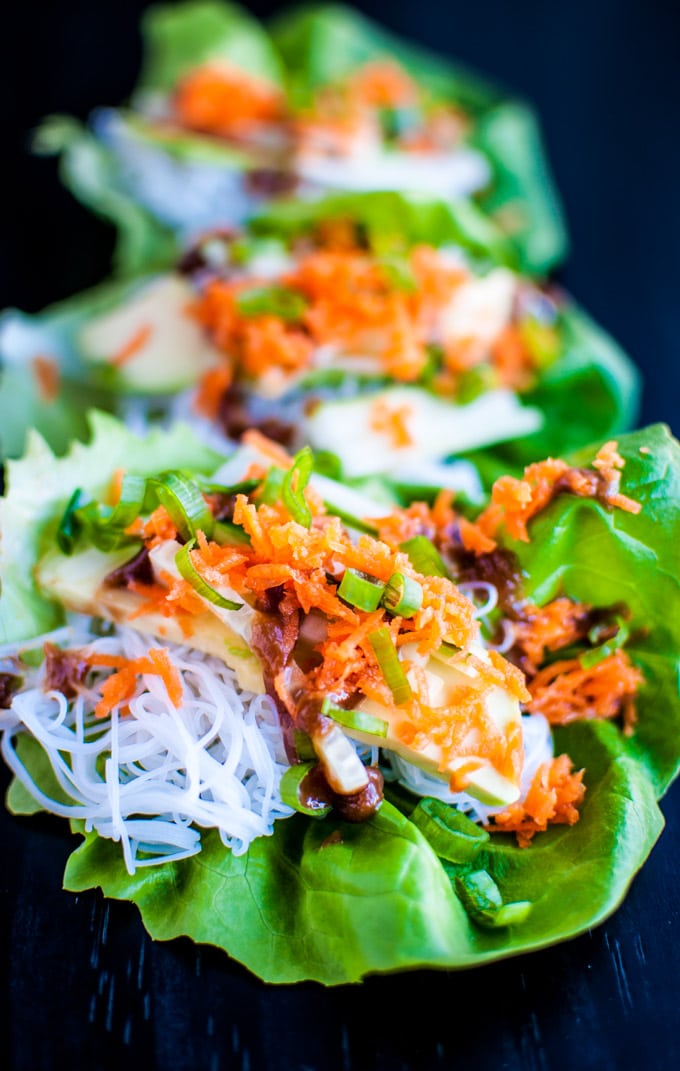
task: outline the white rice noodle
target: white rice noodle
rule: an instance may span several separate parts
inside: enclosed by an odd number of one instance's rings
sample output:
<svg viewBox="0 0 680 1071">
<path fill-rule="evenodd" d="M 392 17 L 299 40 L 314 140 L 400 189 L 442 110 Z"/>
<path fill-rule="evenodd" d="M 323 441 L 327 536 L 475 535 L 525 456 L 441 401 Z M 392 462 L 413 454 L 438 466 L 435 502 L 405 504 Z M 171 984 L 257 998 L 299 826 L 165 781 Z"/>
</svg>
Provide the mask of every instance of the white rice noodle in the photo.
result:
<svg viewBox="0 0 680 1071">
<path fill-rule="evenodd" d="M 276 709 L 269 697 L 241 690 L 234 673 L 219 660 L 183 647 L 171 647 L 171 660 L 181 674 L 184 692 L 181 708 L 174 709 L 159 675 L 144 676 L 125 716 L 116 709 L 105 719 L 95 720 L 94 707 L 100 695 L 93 689 L 84 691 L 70 703 L 60 692 L 43 692 L 40 686 L 41 670 L 30 688 L 14 697 L 12 708 L 0 716 L 3 756 L 18 779 L 44 809 L 66 817 L 84 819 L 86 828 L 121 843 L 128 871 L 200 852 L 200 828 L 216 828 L 225 846 L 242 855 L 255 837 L 272 834 L 274 822 L 293 813 L 280 799 L 279 784 L 287 765 Z M 34 782 L 15 749 L 18 734 L 27 730 L 43 747 L 68 804 L 48 797 Z M 92 650 L 134 658 L 144 655 L 149 643 L 131 630 L 120 631 L 116 636 L 93 641 Z"/>
</svg>

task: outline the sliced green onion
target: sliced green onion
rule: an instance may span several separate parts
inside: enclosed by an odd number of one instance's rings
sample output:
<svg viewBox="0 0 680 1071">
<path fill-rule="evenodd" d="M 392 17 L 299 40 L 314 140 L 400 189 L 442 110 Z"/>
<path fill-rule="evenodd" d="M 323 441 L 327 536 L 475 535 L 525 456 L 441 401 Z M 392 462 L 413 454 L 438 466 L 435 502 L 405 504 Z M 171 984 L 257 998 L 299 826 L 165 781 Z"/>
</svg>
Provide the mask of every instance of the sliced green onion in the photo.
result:
<svg viewBox="0 0 680 1071">
<path fill-rule="evenodd" d="M 338 481 L 341 479 L 342 471 L 342 465 L 339 456 L 330 450 L 318 450 L 314 452 L 314 472 L 333 480 Z"/>
<path fill-rule="evenodd" d="M 411 815 L 411 819 L 430 843 L 437 854 L 442 858 L 454 863 L 463 864 L 471 862 L 490 839 L 489 833 L 466 816 L 443 801 L 430 797 L 421 799 Z"/>
<path fill-rule="evenodd" d="M 455 876 L 456 892 L 470 918 L 481 927 L 493 929 L 517 924 L 526 921 L 533 907 L 530 901 L 520 901 L 504 904 L 499 888 L 488 872 L 481 870 Z"/>
<path fill-rule="evenodd" d="M 368 638 L 384 678 L 392 693 L 395 704 L 399 706 L 406 704 L 412 697 L 412 690 L 400 660 L 390 632 L 389 627 L 385 626 L 369 634 Z"/>
<path fill-rule="evenodd" d="M 414 292 L 417 288 L 417 282 L 408 257 L 403 254 L 394 253 L 380 257 L 379 262 L 389 285 L 395 289 L 407 292 Z"/>
<path fill-rule="evenodd" d="M 296 754 L 301 761 L 318 761 L 311 738 L 308 733 L 296 728 L 293 732 L 293 740 Z"/>
<path fill-rule="evenodd" d="M 307 307 L 307 302 L 303 296 L 297 292 L 284 287 L 273 285 L 271 286 L 254 287 L 240 291 L 236 296 L 235 301 L 237 309 L 241 316 L 248 317 L 255 317 L 269 315 L 288 322 L 300 321 Z"/>
<path fill-rule="evenodd" d="M 239 610 L 243 604 L 224 597 L 203 578 L 194 566 L 190 556 L 190 552 L 196 540 L 192 539 L 175 554 L 175 563 L 180 574 L 191 586 L 197 594 L 214 605 L 223 609 L 234 611 Z"/>
<path fill-rule="evenodd" d="M 385 585 L 354 570 L 346 569 L 338 588 L 337 593 L 344 601 L 358 609 L 368 612 L 374 612 L 380 604 L 385 591 Z"/>
<path fill-rule="evenodd" d="M 624 619 L 617 615 L 615 620 L 617 627 L 617 631 L 614 636 L 600 645 L 579 655 L 579 660 L 583 669 L 589 669 L 595 666 L 624 645 L 629 637 L 629 629 Z M 588 637 L 592 643 L 592 638 L 597 635 L 597 626 L 589 631 Z"/>
<path fill-rule="evenodd" d="M 82 490 L 78 488 L 72 494 L 61 518 L 56 535 L 56 540 L 60 549 L 64 554 L 69 555 L 73 553 L 76 541 L 81 529 L 81 523 L 76 515 L 82 494 Z"/>
<path fill-rule="evenodd" d="M 331 805 L 320 799 L 316 799 L 311 795 L 307 796 L 303 791 L 303 784 L 309 772 L 318 765 L 318 760 L 292 765 L 284 773 L 280 782 L 280 792 L 283 802 L 297 811 L 310 817 L 323 818 L 332 810 Z"/>
<path fill-rule="evenodd" d="M 128 474 L 123 477 L 118 503 L 113 507 L 91 503 L 77 510 L 76 520 L 88 541 L 100 550 L 109 552 L 135 540 L 127 535 L 125 530 L 143 511 L 147 482 L 146 478 Z"/>
<path fill-rule="evenodd" d="M 203 493 L 230 496 L 241 494 L 249 495 L 260 486 L 261 480 L 255 478 L 253 479 L 243 480 L 232 485 L 223 485 L 208 481 L 198 478 L 197 481 Z"/>
<path fill-rule="evenodd" d="M 281 490 L 281 496 L 283 503 L 293 519 L 306 528 L 310 528 L 312 523 L 312 516 L 304 496 L 304 491 L 309 481 L 313 468 L 313 454 L 308 445 L 295 455 L 293 466 L 284 474 Z"/>
<path fill-rule="evenodd" d="M 327 513 L 337 517 L 348 527 L 354 530 L 376 537 L 378 536 L 378 528 L 346 511 L 340 508 L 328 501 L 324 501 L 324 503 Z"/>
<path fill-rule="evenodd" d="M 426 536 L 418 534 L 400 545 L 400 550 L 406 553 L 417 572 L 424 576 L 437 576 L 450 578 L 450 574 L 444 563 L 442 557 Z"/>
<path fill-rule="evenodd" d="M 328 697 L 324 700 L 321 710 L 322 714 L 325 714 L 344 727 L 381 738 L 386 737 L 388 732 L 388 722 L 358 709 L 347 709 L 337 706 Z"/>
<path fill-rule="evenodd" d="M 413 617 L 421 608 L 423 600 L 423 588 L 418 582 L 411 578 L 397 572 L 391 576 L 384 591 L 382 603 L 391 615 L 407 618 Z"/>
<path fill-rule="evenodd" d="M 257 500 L 258 504 L 273 504 L 281 499 L 283 482 L 286 472 L 278 466 L 271 466 L 267 472 L 265 479 L 260 485 L 257 495 Z"/>
<path fill-rule="evenodd" d="M 196 537 L 198 530 L 202 531 L 207 538 L 211 537 L 215 520 L 204 499 L 199 486 L 196 481 L 177 471 L 169 471 L 147 481 L 149 488 L 167 511 L 172 521 L 184 539 L 189 540 Z"/>
<path fill-rule="evenodd" d="M 211 540 L 222 546 L 229 546 L 250 545 L 251 541 L 247 532 L 241 527 L 230 522 L 215 521 L 213 530 Z"/>
</svg>

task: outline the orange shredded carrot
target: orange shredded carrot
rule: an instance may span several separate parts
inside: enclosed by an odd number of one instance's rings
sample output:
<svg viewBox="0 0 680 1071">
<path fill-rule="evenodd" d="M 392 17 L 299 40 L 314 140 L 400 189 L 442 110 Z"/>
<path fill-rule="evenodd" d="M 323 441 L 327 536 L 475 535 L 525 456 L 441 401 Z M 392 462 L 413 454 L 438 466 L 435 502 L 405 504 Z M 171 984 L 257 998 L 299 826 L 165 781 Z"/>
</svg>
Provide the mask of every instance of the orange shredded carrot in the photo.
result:
<svg viewBox="0 0 680 1071">
<path fill-rule="evenodd" d="M 233 369 L 226 364 L 207 370 L 201 378 L 194 402 L 195 410 L 213 420 L 217 419 L 222 400 L 233 380 Z"/>
<path fill-rule="evenodd" d="M 348 79 L 348 88 L 351 94 L 364 104 L 377 108 L 404 107 L 415 103 L 418 96 L 418 87 L 412 78 L 400 65 L 390 60 L 380 60 L 364 64 Z"/>
<path fill-rule="evenodd" d="M 262 79 L 258 79 L 238 68 L 223 64 L 202 66 L 185 77 L 180 83 L 176 91 L 174 101 L 175 112 L 180 123 L 188 128 L 207 133 L 229 137 L 248 133 L 254 126 L 281 118 L 283 113 L 283 100 L 281 92 L 274 86 Z"/>
<path fill-rule="evenodd" d="M 149 340 L 153 332 L 153 327 L 149 324 L 145 324 L 140 326 L 134 334 L 110 357 L 109 362 L 113 367 L 120 368 L 129 362 L 146 344 Z"/>
<path fill-rule="evenodd" d="M 525 800 L 512 804 L 502 812 L 493 816 L 493 822 L 486 828 L 491 832 L 515 832 L 520 847 L 527 848 L 536 834 L 545 831 L 549 824 L 562 824 L 573 825 L 580 819 L 579 808 L 585 795 L 586 787 L 583 783 L 584 770 L 572 772 L 573 763 L 567 754 L 563 754 L 541 765 L 537 771 Z"/>
<path fill-rule="evenodd" d="M 116 468 L 112 477 L 109 488 L 109 501 L 112 506 L 117 505 L 120 499 L 125 472 L 125 468 Z"/>
<path fill-rule="evenodd" d="M 248 446 L 262 454 L 275 465 L 280 468 L 286 469 L 290 468 L 293 462 L 291 457 L 282 446 L 264 435 L 256 429 L 248 429 L 244 434 L 242 438 L 243 444 Z"/>
<path fill-rule="evenodd" d="M 413 440 L 408 428 L 408 421 L 413 413 L 412 407 L 408 405 L 392 406 L 383 400 L 372 403 L 370 419 L 370 426 L 374 431 L 386 435 L 391 446 L 397 449 L 412 446 Z"/>
<path fill-rule="evenodd" d="M 40 399 L 47 404 L 55 401 L 59 394 L 60 380 L 59 364 L 56 359 L 45 355 L 37 355 L 32 359 L 31 366 Z"/>
<path fill-rule="evenodd" d="M 514 324 L 508 324 L 493 343 L 491 351 L 491 358 L 493 366 L 499 378 L 500 384 L 518 392 L 524 392 L 530 389 L 535 380 L 535 365 L 518 326 Z"/>
<path fill-rule="evenodd" d="M 554 652 L 575 642 L 583 635 L 582 625 L 591 607 L 561 596 L 551 601 L 541 608 L 526 606 L 524 619 L 513 624 L 515 643 L 521 648 L 526 656 L 526 669 L 535 674 L 543 661 L 547 652 Z"/>
<path fill-rule="evenodd" d="M 100 718 L 106 717 L 118 704 L 126 702 L 133 697 L 137 686 L 137 677 L 146 674 L 160 675 L 166 688 L 169 700 L 176 709 L 182 701 L 182 685 L 178 670 L 171 664 L 167 648 L 150 648 L 146 656 L 130 660 L 124 656 L 111 655 L 95 652 L 84 653 L 83 659 L 94 668 L 112 668 L 116 670 L 100 684 L 101 699 L 95 707 L 95 717 Z"/>
<path fill-rule="evenodd" d="M 529 712 L 543 714 L 551 724 L 564 725 L 578 719 L 606 719 L 620 716 L 624 703 L 630 707 L 639 688 L 644 681 L 643 675 L 631 662 L 627 652 L 617 650 L 592 667 L 584 668 L 578 659 L 560 660 L 542 669 L 530 683 L 531 701 L 526 705 Z M 628 721 L 633 716 L 629 708 Z"/>
</svg>

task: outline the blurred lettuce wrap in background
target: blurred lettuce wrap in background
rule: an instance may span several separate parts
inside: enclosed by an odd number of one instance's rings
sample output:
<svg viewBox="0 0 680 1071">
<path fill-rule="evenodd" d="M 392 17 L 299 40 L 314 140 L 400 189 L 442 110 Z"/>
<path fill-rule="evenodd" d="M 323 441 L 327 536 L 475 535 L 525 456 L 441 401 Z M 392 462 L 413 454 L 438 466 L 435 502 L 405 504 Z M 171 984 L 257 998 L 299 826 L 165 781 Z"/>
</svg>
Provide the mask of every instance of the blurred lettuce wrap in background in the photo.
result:
<svg viewBox="0 0 680 1071">
<path fill-rule="evenodd" d="M 62 177 L 78 198 L 121 228 L 118 270 L 133 271 L 152 263 L 171 236 L 190 237 L 207 227 L 239 225 L 267 201 L 292 191 L 314 198 L 334 189 L 420 191 L 459 203 L 471 198 L 509 245 L 520 270 L 543 275 L 565 256 L 565 227 L 534 116 L 529 108 L 454 64 L 403 43 L 351 9 L 338 6 L 305 8 L 275 19 L 271 35 L 247 11 L 229 3 L 205 2 L 152 7 L 143 18 L 145 57 L 139 83 L 128 108 L 95 112 L 89 131 L 57 116 L 49 121 L 37 145 L 43 150 L 62 153 Z"/>
<path fill-rule="evenodd" d="M 161 940 L 183 935 L 221 947 L 266 981 L 282 983 L 312 978 L 327 985 L 355 981 L 370 973 L 423 967 L 466 968 L 543 947 L 586 931 L 616 909 L 664 824 L 656 801 L 677 774 L 679 762 L 678 622 L 669 611 L 679 596 L 677 545 L 680 522 L 680 450 L 666 429 L 658 425 L 620 438 L 617 447 L 588 448 L 568 466 L 536 466 L 525 475 L 528 497 L 515 483 L 499 485 L 477 525 L 492 507 L 504 503 L 494 522 L 498 548 L 474 553 L 475 569 L 484 570 L 492 555 L 517 554 L 524 580 L 510 600 L 529 599 L 534 609 L 517 617 L 515 640 L 521 644 L 521 626 L 571 599 L 581 613 L 587 605 L 588 629 L 565 649 L 566 632 L 542 652 L 548 669 L 567 657 L 596 678 L 612 658 L 626 662 L 644 675 L 636 697 L 637 721 L 617 702 L 602 721 L 593 709 L 554 729 L 556 753 L 566 751 L 583 774 L 586 791 L 577 823 L 551 826 L 523 849 L 506 832 L 489 835 L 435 797 L 417 799 L 399 781 L 388 783 L 387 798 L 375 816 L 356 825 L 332 815 L 320 819 L 298 814 L 275 823 L 272 835 L 257 837 L 243 855 L 226 849 L 215 831 L 203 832 L 201 851 L 188 859 L 127 871 L 118 845 L 73 823 L 85 840 L 68 861 L 64 885 L 74 891 L 100 886 L 106 895 L 136 902 L 149 933 Z M 1 605 L 4 639 L 26 639 L 62 621 L 62 611 L 36 586 L 34 566 L 50 547 L 72 487 L 100 494 L 113 467 L 133 473 L 152 472 L 157 463 L 209 476 L 220 460 L 183 429 L 142 441 L 108 417 L 95 418 L 92 442 L 57 460 L 34 435 L 25 458 L 9 464 L 7 497 L 2 502 L 3 529 L 9 535 L 3 553 Z M 41 790 L 58 798 L 58 789 L 39 745 L 25 732 L 19 739 L 21 759 Z M 435 542 L 458 581 L 469 566 L 448 523 L 434 531 Z M 35 812 L 37 803 L 14 781 L 8 803 L 18 814 Z M 13 614 L 15 604 L 26 608 L 20 621 Z"/>
<path fill-rule="evenodd" d="M 0 330 L 0 352 L 10 366 L 48 352 L 78 373 L 85 398 L 89 384 L 118 399 L 118 411 L 136 421 L 185 415 L 206 433 L 237 439 L 246 426 L 256 426 L 289 446 L 305 442 L 336 455 L 346 477 L 359 478 L 399 469 L 405 483 L 436 488 L 454 474 L 438 463 L 469 454 L 488 486 L 498 472 L 519 471 L 536 456 L 562 452 L 629 427 L 637 411 L 637 372 L 618 346 L 557 289 L 536 284 L 512 270 L 512 250 L 473 205 L 391 193 L 334 194 L 314 202 L 287 198 L 259 213 L 242 232 L 207 232 L 163 271 L 104 286 L 33 318 L 9 311 Z"/>
</svg>

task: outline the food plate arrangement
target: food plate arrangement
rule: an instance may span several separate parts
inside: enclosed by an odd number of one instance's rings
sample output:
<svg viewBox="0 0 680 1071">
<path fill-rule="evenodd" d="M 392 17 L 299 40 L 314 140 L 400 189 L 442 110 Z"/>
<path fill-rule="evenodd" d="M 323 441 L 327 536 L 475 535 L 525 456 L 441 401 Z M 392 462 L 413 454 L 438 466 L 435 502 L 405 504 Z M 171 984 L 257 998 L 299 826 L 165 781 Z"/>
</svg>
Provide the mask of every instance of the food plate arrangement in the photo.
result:
<svg viewBox="0 0 680 1071">
<path fill-rule="evenodd" d="M 196 4 L 153 10 L 143 96 L 113 119 L 126 147 L 104 126 L 47 128 L 89 197 L 125 208 L 116 280 L 35 317 L 6 312 L 0 332 L 5 491 L 0 503 L 0 724 L 3 756 L 13 774 L 6 805 L 18 816 L 45 810 L 65 817 L 82 841 L 68 860 L 64 886 L 134 901 L 151 936 L 215 944 L 267 982 L 351 983 L 378 971 L 475 966 L 553 944 L 589 929 L 616 909 L 663 828 L 659 800 L 679 769 L 678 633 L 680 448 L 664 425 L 634 431 L 638 376 L 625 354 L 540 272 L 528 234 L 507 226 L 511 186 L 537 211 L 527 176 L 546 174 L 535 140 L 530 160 L 495 157 L 483 135 L 511 106 L 445 65 L 419 68 L 416 55 L 344 9 L 311 9 L 280 19 L 268 35 L 229 5 Z M 273 169 L 286 180 L 234 217 L 168 220 L 130 180 L 131 137 L 147 150 L 196 163 L 205 144 L 231 158 L 239 140 L 239 182 Z M 412 155 L 436 165 L 447 152 L 461 171 L 485 161 L 485 183 L 467 191 L 357 186 L 360 160 Z M 347 167 L 342 182 L 325 183 L 326 154 Z M 362 149 L 327 143 L 360 131 Z M 218 198 L 221 212 L 239 205 L 233 189 Z M 506 145 L 527 148 L 516 131 Z"/>
</svg>

